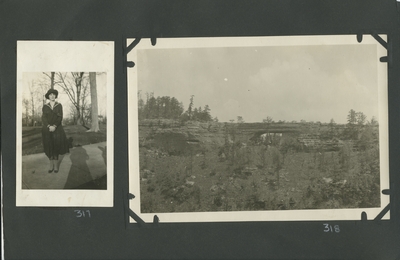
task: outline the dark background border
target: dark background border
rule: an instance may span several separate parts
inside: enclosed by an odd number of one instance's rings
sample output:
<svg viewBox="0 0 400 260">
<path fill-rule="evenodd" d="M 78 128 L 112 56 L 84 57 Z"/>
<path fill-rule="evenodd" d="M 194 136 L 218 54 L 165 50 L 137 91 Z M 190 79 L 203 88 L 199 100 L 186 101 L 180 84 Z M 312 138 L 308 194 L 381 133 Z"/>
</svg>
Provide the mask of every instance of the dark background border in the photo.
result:
<svg viewBox="0 0 400 260">
<path fill-rule="evenodd" d="M 399 92 L 400 76 L 400 26 L 398 9 L 395 0 L 203 0 L 196 1 L 184 0 L 106 0 L 0 0 L 0 75 L 1 97 L 1 144 L 4 193 L 4 242 L 6 259 L 146 259 L 150 258 L 231 259 L 400 259 L 400 180 L 398 172 L 400 168 L 400 136 Z M 126 38 L 171 37 L 254 36 L 354 34 L 355 40 L 358 33 L 368 34 L 375 33 L 388 34 L 391 49 L 389 53 L 389 131 L 391 203 L 391 221 L 372 221 L 377 216 L 368 216 L 368 221 L 353 221 L 278 222 L 170 224 L 147 225 L 128 224 L 126 207 L 128 187 L 127 100 L 126 70 L 124 66 L 124 44 Z M 16 79 L 16 40 L 52 40 L 97 41 L 102 40 L 115 42 L 115 71 L 114 204 L 114 208 L 82 208 L 91 211 L 91 218 L 77 218 L 75 211 L 80 208 L 51 208 L 15 207 Z M 341 233 L 324 233 L 324 223 L 340 226 Z"/>
</svg>

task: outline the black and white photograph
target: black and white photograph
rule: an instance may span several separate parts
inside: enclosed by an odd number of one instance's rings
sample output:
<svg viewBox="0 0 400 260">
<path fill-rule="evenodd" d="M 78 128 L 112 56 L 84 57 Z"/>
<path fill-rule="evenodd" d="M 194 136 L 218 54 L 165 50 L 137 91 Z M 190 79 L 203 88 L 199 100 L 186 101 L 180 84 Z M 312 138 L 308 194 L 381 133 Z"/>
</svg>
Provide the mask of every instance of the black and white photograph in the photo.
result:
<svg viewBox="0 0 400 260">
<path fill-rule="evenodd" d="M 24 87 L 22 104 L 23 108 L 22 117 L 22 189 L 98 189 L 103 190 L 107 189 L 106 152 L 107 147 L 106 84 L 106 74 L 94 72 L 39 72 L 37 73 L 23 73 L 23 80 Z"/>
<path fill-rule="evenodd" d="M 37 42 L 19 42 L 18 51 L 19 65 L 18 96 L 19 116 L 17 124 L 19 128 L 17 138 L 19 145 L 17 151 L 18 167 L 17 195 L 19 190 L 22 194 L 41 194 L 46 197 L 52 194 L 50 200 L 39 197 L 35 203 L 32 199 L 23 202 L 24 196 L 17 198 L 21 205 L 33 204 L 58 206 L 79 205 L 93 206 L 109 205 L 112 200 L 112 190 L 113 112 L 112 101 L 113 83 L 112 79 L 113 59 L 113 43 Z M 82 56 L 84 51 L 92 55 Z M 24 63 L 36 64 L 34 66 L 24 65 Z M 84 196 L 94 197 L 88 200 Z M 51 50 L 45 47 L 51 47 L 55 48 Z M 102 195 L 97 197 L 96 192 Z M 98 62 L 103 62 L 99 67 Z M 32 49 L 37 50 L 28 53 Z M 41 68 L 45 70 L 36 71 Z"/>
<path fill-rule="evenodd" d="M 382 190 L 388 188 L 388 159 L 387 64 L 379 62 L 379 58 L 386 55 L 386 51 L 373 37 L 365 37 L 360 44 L 354 36 L 301 36 L 293 37 L 206 38 L 190 39 L 160 39 L 154 47 L 148 39 L 142 39 L 127 58 L 135 62 L 135 67 L 129 69 L 129 120 L 130 192 L 136 196 L 129 206 L 145 220 L 151 221 L 155 214 L 164 222 L 294 220 L 309 220 L 332 219 L 337 220 L 358 219 L 363 211 L 376 216 L 389 201 L 381 195 Z"/>
</svg>

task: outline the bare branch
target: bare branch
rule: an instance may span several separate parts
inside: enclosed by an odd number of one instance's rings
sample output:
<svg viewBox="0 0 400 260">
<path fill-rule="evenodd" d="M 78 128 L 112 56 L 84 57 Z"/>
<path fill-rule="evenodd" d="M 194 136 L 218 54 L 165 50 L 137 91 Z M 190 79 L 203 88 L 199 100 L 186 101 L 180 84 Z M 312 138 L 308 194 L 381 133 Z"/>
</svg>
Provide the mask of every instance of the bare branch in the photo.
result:
<svg viewBox="0 0 400 260">
<path fill-rule="evenodd" d="M 42 73 L 51 79 L 51 76 L 44 72 Z"/>
<path fill-rule="evenodd" d="M 79 105 L 76 100 L 75 97 L 75 93 L 73 89 L 74 88 L 69 88 L 66 82 L 65 83 L 65 79 L 61 73 L 56 74 L 60 77 L 61 81 L 62 84 L 58 84 L 66 93 L 75 107 L 78 107 Z"/>
</svg>

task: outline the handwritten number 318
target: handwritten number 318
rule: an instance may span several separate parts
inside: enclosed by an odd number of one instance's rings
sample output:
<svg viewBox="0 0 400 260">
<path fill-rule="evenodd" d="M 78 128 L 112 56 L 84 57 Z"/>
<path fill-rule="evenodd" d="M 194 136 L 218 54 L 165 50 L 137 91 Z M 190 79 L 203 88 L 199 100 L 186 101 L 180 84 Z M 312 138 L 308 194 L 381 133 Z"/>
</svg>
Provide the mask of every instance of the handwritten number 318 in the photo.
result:
<svg viewBox="0 0 400 260">
<path fill-rule="evenodd" d="M 324 232 L 332 232 L 339 233 L 340 231 L 339 225 L 331 226 L 333 225 L 327 224 L 323 224 L 324 226 Z"/>
</svg>

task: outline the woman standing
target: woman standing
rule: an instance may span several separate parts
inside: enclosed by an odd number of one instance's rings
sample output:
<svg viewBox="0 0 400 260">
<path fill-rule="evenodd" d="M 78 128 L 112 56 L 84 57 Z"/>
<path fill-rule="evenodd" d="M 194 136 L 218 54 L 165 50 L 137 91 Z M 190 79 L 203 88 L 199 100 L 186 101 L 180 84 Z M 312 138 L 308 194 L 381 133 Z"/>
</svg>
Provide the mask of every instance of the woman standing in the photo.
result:
<svg viewBox="0 0 400 260">
<path fill-rule="evenodd" d="M 59 156 L 69 152 L 69 144 L 66 135 L 62 126 L 63 113 L 63 109 L 61 104 L 55 101 L 58 96 L 58 91 L 54 89 L 49 89 L 45 95 L 49 102 L 44 105 L 42 111 L 42 138 L 44 151 L 50 162 L 48 172 L 50 173 L 54 170 L 55 173 L 57 173 L 59 168 Z"/>
</svg>

